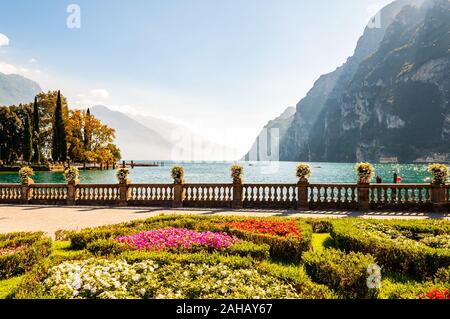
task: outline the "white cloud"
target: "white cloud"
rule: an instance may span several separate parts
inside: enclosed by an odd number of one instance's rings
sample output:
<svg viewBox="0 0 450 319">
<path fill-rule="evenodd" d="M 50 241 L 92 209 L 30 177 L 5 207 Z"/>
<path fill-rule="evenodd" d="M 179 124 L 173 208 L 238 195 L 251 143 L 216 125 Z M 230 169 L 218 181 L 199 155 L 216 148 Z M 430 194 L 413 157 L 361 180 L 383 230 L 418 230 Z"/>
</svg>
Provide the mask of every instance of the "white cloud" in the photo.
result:
<svg viewBox="0 0 450 319">
<path fill-rule="evenodd" d="M 95 89 L 91 90 L 87 93 L 80 93 L 76 95 L 77 99 L 73 102 L 76 107 L 83 108 L 91 107 L 97 105 L 101 105 L 106 104 L 106 101 L 110 96 L 109 92 L 105 89 Z"/>
<path fill-rule="evenodd" d="M 1 33 L 0 34 L 0 47 L 3 46 L 8 46 L 9 44 L 9 38 L 5 35 Z"/>
<path fill-rule="evenodd" d="M 30 58 L 28 62 L 32 64 L 35 63 L 37 63 L 37 60 L 34 58 Z"/>
<path fill-rule="evenodd" d="M 0 72 L 6 74 L 16 74 L 18 70 L 17 69 L 14 65 L 9 64 L 5 62 L 0 61 Z"/>
<path fill-rule="evenodd" d="M 109 98 L 110 95 L 108 91 L 104 89 L 95 89 L 90 91 L 90 95 L 95 98 L 101 99 L 105 99 Z"/>
</svg>

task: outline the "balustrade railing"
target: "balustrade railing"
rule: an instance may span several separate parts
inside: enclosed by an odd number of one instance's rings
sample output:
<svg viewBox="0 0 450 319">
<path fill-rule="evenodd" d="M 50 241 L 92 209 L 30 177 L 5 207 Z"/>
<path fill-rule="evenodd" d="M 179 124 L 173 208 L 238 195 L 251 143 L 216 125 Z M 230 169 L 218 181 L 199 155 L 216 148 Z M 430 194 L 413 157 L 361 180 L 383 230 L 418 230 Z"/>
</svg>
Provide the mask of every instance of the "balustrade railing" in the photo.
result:
<svg viewBox="0 0 450 319">
<path fill-rule="evenodd" d="M 426 205 L 431 203 L 431 185 L 415 184 L 401 184 L 389 185 L 378 184 L 370 186 L 369 196 L 369 200 L 371 207 L 384 206 L 384 207 L 395 206 L 419 206 Z"/>
<path fill-rule="evenodd" d="M 358 207 L 358 196 L 357 185 L 353 184 L 310 184 L 308 188 L 308 197 L 310 208 L 318 209 L 325 208 L 344 208 L 353 209 Z"/>
<path fill-rule="evenodd" d="M 22 198 L 22 189 L 21 185 L 5 184 L 0 184 L 0 203 L 17 203 L 21 202 Z"/>
<path fill-rule="evenodd" d="M 295 184 L 244 184 L 242 188 L 243 207 L 246 208 L 296 208 L 298 196 L 297 185 Z"/>
<path fill-rule="evenodd" d="M 49 204 L 92 205 L 105 205 L 173 207 L 234 208 L 315 210 L 320 209 L 430 209 L 438 210 L 450 209 L 450 186 L 436 187 L 429 184 L 370 184 L 365 185 L 351 184 L 310 184 L 306 182 L 297 184 L 179 184 L 81 184 L 75 185 L 53 184 L 33 184 L 28 186 L 13 184 L 0 184 L 0 203 Z"/>
</svg>

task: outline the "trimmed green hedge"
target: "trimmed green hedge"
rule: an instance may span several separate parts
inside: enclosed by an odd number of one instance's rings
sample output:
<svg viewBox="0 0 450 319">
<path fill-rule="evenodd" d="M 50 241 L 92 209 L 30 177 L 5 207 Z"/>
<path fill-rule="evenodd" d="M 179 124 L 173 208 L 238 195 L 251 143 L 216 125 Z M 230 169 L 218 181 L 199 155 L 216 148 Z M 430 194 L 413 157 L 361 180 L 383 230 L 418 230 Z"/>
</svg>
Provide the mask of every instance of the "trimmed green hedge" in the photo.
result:
<svg viewBox="0 0 450 319">
<path fill-rule="evenodd" d="M 379 290 L 375 288 L 369 289 L 367 281 L 369 276 L 368 269 L 370 265 L 375 265 L 375 259 L 371 256 L 352 252 L 348 254 L 342 251 L 333 249 L 327 249 L 320 253 L 312 252 L 305 253 L 303 257 L 304 266 L 307 273 L 315 282 L 326 285 L 335 291 L 343 298 L 375 298 L 378 294 Z"/>
<path fill-rule="evenodd" d="M 22 232 L 18 233 L 12 233 L 0 235 L 0 249 L 23 247 L 12 254 L 0 255 L 0 279 L 7 279 L 14 276 L 20 275 L 31 269 L 33 265 L 43 258 L 47 257 L 50 254 L 51 250 L 52 241 L 41 232 Z"/>
<path fill-rule="evenodd" d="M 450 266 L 450 249 L 446 248 L 433 248 L 425 244 L 427 239 L 436 235 L 449 234 L 450 230 L 450 223 L 443 221 L 396 221 L 374 220 L 350 219 L 341 219 L 333 221 L 333 227 L 331 231 L 331 236 L 336 247 L 348 251 L 352 251 L 368 253 L 374 256 L 383 267 L 394 272 L 411 276 L 415 278 L 427 279 L 431 279 L 435 274 L 439 268 Z"/>
<path fill-rule="evenodd" d="M 262 245 L 258 245 L 251 242 L 243 242 L 241 243 L 235 244 L 227 248 L 222 251 L 218 251 L 218 253 L 231 255 L 235 255 L 245 257 L 249 257 L 253 258 L 257 260 L 263 260 L 269 258 L 269 245 L 264 244 Z M 118 242 L 112 238 L 107 239 L 100 239 L 89 243 L 86 249 L 93 254 L 97 256 L 101 256 L 116 255 L 130 250 L 130 248 L 125 244 Z M 188 251 L 191 253 L 202 252 L 202 249 L 196 250 Z M 209 252 L 215 252 L 213 250 Z"/>
</svg>

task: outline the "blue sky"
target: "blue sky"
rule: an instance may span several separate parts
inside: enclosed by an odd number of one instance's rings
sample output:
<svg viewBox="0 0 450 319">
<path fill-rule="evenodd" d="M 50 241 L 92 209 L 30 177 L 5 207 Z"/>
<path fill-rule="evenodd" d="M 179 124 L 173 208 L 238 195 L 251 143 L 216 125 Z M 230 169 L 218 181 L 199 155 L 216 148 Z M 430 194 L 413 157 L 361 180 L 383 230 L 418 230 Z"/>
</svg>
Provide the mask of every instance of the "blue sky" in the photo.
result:
<svg viewBox="0 0 450 319">
<path fill-rule="evenodd" d="M 24 75 L 39 82 L 44 89 L 61 89 L 73 107 L 88 107 L 92 104 L 101 103 L 123 111 L 174 119 L 183 122 L 213 139 L 236 147 L 240 152 L 248 149 L 258 132 L 266 122 L 279 114 L 288 106 L 294 106 L 307 92 L 320 75 L 331 71 L 342 64 L 352 53 L 371 15 L 391 0 L 229 0 L 225 1 L 207 0 L 78 0 L 66 1 L 44 0 L 0 1 L 0 33 L 9 38 L 9 44 L 0 47 L 0 70 Z M 66 27 L 67 7 L 71 2 L 81 7 L 81 29 L 70 29 Z"/>
</svg>

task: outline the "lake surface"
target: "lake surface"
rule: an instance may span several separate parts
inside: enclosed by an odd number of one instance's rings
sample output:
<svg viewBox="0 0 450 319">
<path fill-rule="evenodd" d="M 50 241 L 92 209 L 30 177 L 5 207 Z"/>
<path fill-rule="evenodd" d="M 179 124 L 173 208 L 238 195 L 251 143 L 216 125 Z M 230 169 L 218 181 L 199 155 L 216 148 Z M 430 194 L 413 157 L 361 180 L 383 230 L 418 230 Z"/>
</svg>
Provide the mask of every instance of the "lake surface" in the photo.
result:
<svg viewBox="0 0 450 319">
<path fill-rule="evenodd" d="M 295 170 L 296 162 L 284 162 L 260 163 L 241 163 L 244 167 L 244 181 L 248 183 L 296 183 Z M 187 183 L 227 183 L 231 182 L 230 173 L 231 162 L 217 162 L 197 163 L 187 162 L 185 163 L 176 163 L 183 166 L 185 170 L 185 179 Z M 311 183 L 353 183 L 357 180 L 354 170 L 355 163 L 310 163 L 312 170 Z M 402 183 L 421 183 L 428 182 L 430 176 L 427 170 L 427 165 L 419 164 L 375 164 L 376 174 L 382 177 L 384 183 L 392 183 L 394 172 L 398 172 L 402 179 Z M 170 172 L 173 162 L 166 162 L 163 167 L 138 167 L 130 170 L 130 178 L 135 183 L 172 183 Z M 90 184 L 113 183 L 117 182 L 114 170 L 103 171 L 80 171 L 80 182 Z M 34 177 L 35 183 L 65 183 L 62 174 L 58 172 L 36 172 Z M 0 173 L 0 183 L 19 183 L 18 173 Z"/>
</svg>

